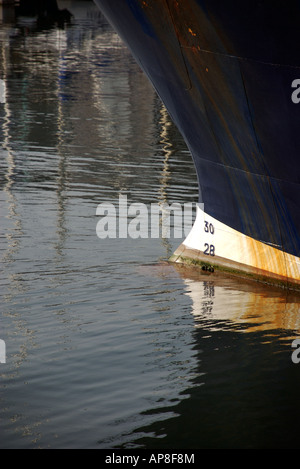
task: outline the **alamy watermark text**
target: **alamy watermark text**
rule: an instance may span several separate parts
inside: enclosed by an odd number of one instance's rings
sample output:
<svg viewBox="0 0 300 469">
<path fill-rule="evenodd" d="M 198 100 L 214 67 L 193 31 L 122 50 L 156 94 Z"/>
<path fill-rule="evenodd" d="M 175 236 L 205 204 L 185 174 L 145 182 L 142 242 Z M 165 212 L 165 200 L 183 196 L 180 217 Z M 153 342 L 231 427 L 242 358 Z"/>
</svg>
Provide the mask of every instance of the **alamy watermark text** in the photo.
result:
<svg viewBox="0 0 300 469">
<path fill-rule="evenodd" d="M 100 239 L 111 238 L 130 238 L 134 239 L 141 238 L 168 238 L 172 237 L 177 238 L 181 238 L 188 235 L 193 225 L 196 206 L 202 205 L 193 202 L 184 204 L 174 203 L 170 205 L 164 203 L 160 203 L 147 205 L 143 203 L 134 203 L 128 204 L 127 196 L 121 195 L 117 204 L 106 202 L 99 204 L 96 210 L 96 215 L 101 217 L 97 223 L 96 230 L 97 235 Z"/>
</svg>

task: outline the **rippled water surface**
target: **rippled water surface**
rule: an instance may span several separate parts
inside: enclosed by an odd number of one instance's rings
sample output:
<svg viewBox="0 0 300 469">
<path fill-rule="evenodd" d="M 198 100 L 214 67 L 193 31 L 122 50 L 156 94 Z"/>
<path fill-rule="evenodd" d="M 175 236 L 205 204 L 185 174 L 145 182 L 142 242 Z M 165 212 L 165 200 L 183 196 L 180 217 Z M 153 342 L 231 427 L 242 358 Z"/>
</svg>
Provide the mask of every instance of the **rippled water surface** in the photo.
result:
<svg viewBox="0 0 300 469">
<path fill-rule="evenodd" d="M 60 28 L 56 25 L 37 25 L 32 17 L 5 18 L 0 27 L 0 190 L 0 245 L 1 263 L 0 338 L 6 343 L 6 363 L 0 363 L 0 448 L 170 448 L 175 449 L 236 448 L 299 448 L 300 388 L 300 364 L 292 362 L 292 341 L 300 337 L 299 298 L 290 293 L 216 274 L 206 274 L 168 264 L 167 259 L 184 238 L 98 238 L 96 228 L 100 217 L 95 213 L 99 204 L 108 203 L 117 206 L 121 195 L 131 203 L 145 204 L 197 202 L 197 180 L 189 152 L 152 88 L 123 45 L 91 1 L 59 1 L 60 8 L 68 8 L 73 14 L 71 23 Z"/>
</svg>

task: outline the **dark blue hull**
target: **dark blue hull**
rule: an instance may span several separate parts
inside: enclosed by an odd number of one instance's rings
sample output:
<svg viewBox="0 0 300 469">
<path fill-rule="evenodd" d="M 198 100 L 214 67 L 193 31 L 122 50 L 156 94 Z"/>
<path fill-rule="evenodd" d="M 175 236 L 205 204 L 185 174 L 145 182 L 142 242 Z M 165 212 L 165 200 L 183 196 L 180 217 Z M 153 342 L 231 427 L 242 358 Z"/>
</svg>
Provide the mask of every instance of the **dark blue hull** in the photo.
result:
<svg viewBox="0 0 300 469">
<path fill-rule="evenodd" d="M 300 1 L 246 0 L 242 2 L 230 0 L 95 0 L 104 14 L 127 44 L 154 86 L 184 138 L 192 154 L 199 179 L 199 197 L 205 208 L 205 212 L 230 228 L 297 258 L 300 254 L 300 66 L 299 42 L 300 44 Z"/>
</svg>

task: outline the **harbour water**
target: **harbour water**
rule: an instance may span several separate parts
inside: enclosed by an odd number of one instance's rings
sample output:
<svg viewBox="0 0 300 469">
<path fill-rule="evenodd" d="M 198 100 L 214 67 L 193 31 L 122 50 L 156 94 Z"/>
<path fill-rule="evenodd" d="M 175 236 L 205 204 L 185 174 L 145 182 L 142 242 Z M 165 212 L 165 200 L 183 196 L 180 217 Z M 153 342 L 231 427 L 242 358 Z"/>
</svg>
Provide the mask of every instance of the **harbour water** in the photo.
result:
<svg viewBox="0 0 300 469">
<path fill-rule="evenodd" d="M 300 387 L 300 339 L 300 296 L 290 292 L 224 275 L 171 265 L 166 261 L 182 240 L 174 237 L 122 237 L 100 239 L 96 232 L 98 204 L 118 204 L 120 195 L 126 196 L 129 204 L 196 203 L 198 197 L 197 178 L 189 152 L 157 96 L 121 41 L 91 1 L 58 1 L 59 8 L 67 8 L 73 15 L 70 24 L 37 24 L 35 18 L 10 16 L 0 24 L 0 256 L 0 339 L 5 346 L 5 359 L 0 360 L 0 449 L 66 448 L 107 449 L 298 449 L 300 408 L 298 395 Z"/>
</svg>

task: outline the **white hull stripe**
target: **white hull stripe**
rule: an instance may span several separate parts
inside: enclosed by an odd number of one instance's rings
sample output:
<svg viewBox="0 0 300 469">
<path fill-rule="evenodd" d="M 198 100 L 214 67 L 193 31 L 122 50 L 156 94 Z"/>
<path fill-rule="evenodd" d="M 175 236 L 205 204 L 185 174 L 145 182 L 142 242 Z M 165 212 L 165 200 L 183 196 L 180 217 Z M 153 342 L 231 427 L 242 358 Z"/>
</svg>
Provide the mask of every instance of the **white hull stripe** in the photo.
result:
<svg viewBox="0 0 300 469">
<path fill-rule="evenodd" d="M 285 285 L 300 287 L 300 258 L 284 252 L 278 248 L 253 239 L 231 228 L 205 213 L 200 207 L 197 207 L 197 213 L 195 222 L 191 231 L 185 240 L 170 259 L 171 261 L 204 265 L 210 265 L 214 267 L 233 272 L 242 273 L 262 279 L 267 281 L 271 281 Z"/>
</svg>

